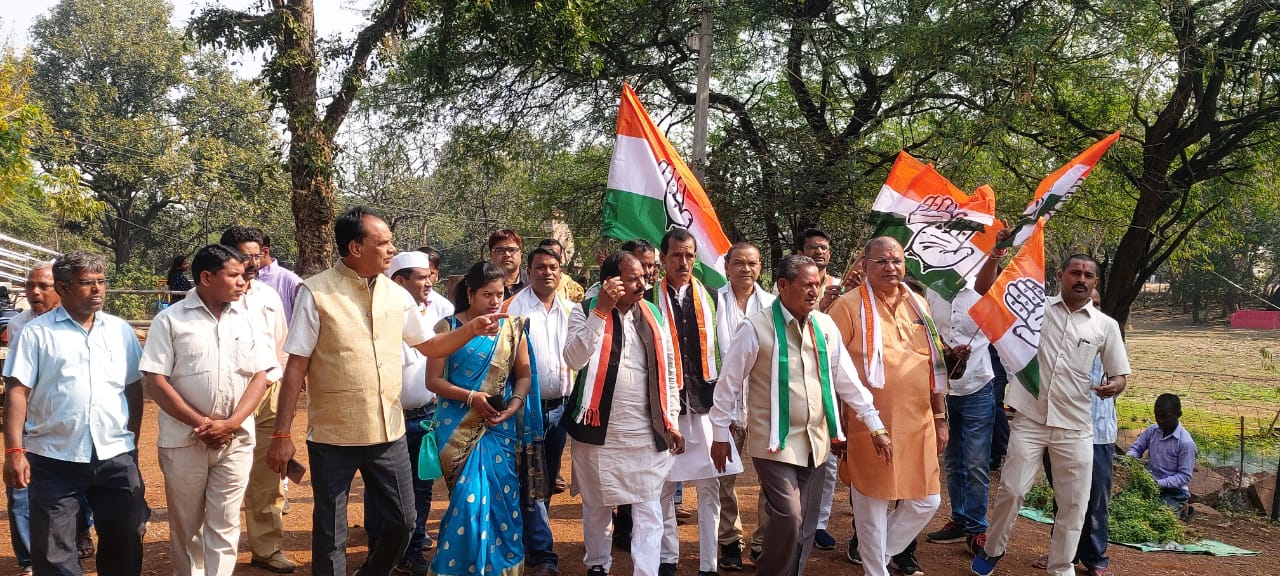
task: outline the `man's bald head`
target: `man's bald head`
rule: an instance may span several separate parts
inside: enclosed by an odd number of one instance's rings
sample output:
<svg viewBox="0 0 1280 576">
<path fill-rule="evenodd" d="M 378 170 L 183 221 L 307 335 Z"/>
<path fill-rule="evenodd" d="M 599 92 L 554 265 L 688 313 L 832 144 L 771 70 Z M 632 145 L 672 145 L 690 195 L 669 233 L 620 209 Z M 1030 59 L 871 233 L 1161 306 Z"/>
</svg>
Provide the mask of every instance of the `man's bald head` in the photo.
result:
<svg viewBox="0 0 1280 576">
<path fill-rule="evenodd" d="M 898 240 L 890 236 L 882 235 L 871 238 L 864 246 L 863 251 L 863 256 L 865 257 L 876 248 L 891 248 L 898 252 L 903 252 L 902 247 Z"/>
</svg>

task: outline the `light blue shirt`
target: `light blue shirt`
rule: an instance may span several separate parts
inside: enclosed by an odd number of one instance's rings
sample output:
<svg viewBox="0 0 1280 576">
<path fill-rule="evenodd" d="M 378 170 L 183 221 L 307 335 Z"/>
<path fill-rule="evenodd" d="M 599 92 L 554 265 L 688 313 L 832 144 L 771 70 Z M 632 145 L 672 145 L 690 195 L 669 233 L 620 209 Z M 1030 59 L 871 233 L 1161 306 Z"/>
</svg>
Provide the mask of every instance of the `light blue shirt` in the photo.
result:
<svg viewBox="0 0 1280 576">
<path fill-rule="evenodd" d="M 142 349 L 131 327 L 123 319 L 101 312 L 96 313 L 92 329 L 87 331 L 59 307 L 27 323 L 20 335 L 16 353 L 6 360 L 3 375 L 30 389 L 24 432 L 24 447 L 28 451 L 48 458 L 87 464 L 95 454 L 99 460 L 105 460 L 136 449 L 135 437 L 127 428 L 129 410 L 125 395 L 126 385 L 140 380 L 139 365 Z"/>
<path fill-rule="evenodd" d="M 1098 445 L 1114 444 L 1117 440 L 1118 432 L 1117 418 L 1114 398 L 1100 398 L 1095 391 L 1091 396 L 1091 410 L 1094 434 L 1093 444 Z M 1101 355 L 1095 358 L 1091 373 L 1091 379 L 1095 388 L 1103 383 L 1105 375 L 1103 369 Z"/>
</svg>

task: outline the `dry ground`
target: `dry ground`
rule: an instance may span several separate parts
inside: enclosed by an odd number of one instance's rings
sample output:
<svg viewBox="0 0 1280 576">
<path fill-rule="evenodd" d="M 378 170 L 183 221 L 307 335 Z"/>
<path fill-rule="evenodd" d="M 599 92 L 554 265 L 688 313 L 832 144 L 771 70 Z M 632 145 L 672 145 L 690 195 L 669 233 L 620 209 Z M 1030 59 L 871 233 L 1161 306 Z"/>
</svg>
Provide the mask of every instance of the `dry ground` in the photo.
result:
<svg viewBox="0 0 1280 576">
<path fill-rule="evenodd" d="M 1204 371 L 1256 372 L 1258 347 L 1280 345 L 1280 334 L 1238 331 L 1221 328 L 1189 328 L 1165 319 L 1145 322 L 1139 316 L 1129 336 L 1135 366 L 1175 366 Z M 1196 518 L 1191 525 L 1196 537 L 1216 539 L 1249 549 L 1264 551 L 1261 557 L 1220 558 L 1166 554 L 1145 554 L 1119 546 L 1111 547 L 1112 566 L 1117 574 L 1185 575 L 1200 574 L 1280 574 L 1280 528 L 1254 518 Z M 148 401 L 141 448 L 141 462 L 149 503 L 155 512 L 146 537 L 146 574 L 152 575 L 170 574 L 168 536 L 164 497 L 164 480 L 156 462 L 156 406 Z M 567 493 L 554 496 L 550 511 L 563 575 L 584 574 L 580 506 Z M 311 493 L 309 480 L 290 488 L 291 513 L 285 517 L 287 552 L 304 565 L 298 574 L 309 575 Z M 847 488 L 839 490 L 830 530 L 842 542 L 836 551 L 815 551 L 809 565 L 809 574 L 861 574 L 861 570 L 844 560 L 844 544 L 851 534 Z M 1009 552 L 1000 569 L 1001 574 L 1044 574 L 1027 566 L 1047 549 L 1049 527 L 1020 519 Z M 968 557 L 959 545 L 935 545 L 921 542 L 919 553 L 921 565 L 930 576 L 967 574 Z M 361 524 L 362 508 L 358 479 L 349 516 L 352 527 L 347 570 L 354 571 L 367 552 Z M 751 466 L 738 484 L 746 531 L 755 527 L 756 481 Z M 696 525 L 681 526 L 682 555 L 680 575 L 694 575 L 697 569 Z M 17 573 L 6 522 L 0 522 L 0 575 Z M 445 506 L 446 490 L 439 483 L 429 528 L 434 532 Z M 616 552 L 613 574 L 630 574 L 629 556 Z M 948 506 L 944 492 L 942 508 L 927 529 L 938 529 L 947 519 Z M 248 565 L 248 552 L 243 552 L 238 574 L 270 574 Z M 1167 374 L 1138 380 L 1139 385 L 1158 387 Z M 305 428 L 305 414 L 297 419 L 295 437 L 301 437 Z M 694 506 L 695 492 L 687 490 L 685 507 Z M 92 574 L 93 562 L 86 562 L 85 567 Z M 755 573 L 749 564 L 745 573 Z"/>
</svg>

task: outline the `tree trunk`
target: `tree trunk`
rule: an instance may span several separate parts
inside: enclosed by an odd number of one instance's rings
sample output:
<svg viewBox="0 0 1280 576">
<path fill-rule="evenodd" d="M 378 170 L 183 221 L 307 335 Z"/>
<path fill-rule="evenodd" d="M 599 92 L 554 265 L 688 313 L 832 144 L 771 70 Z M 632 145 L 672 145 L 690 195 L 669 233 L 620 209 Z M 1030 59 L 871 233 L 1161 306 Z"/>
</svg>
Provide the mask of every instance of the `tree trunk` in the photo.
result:
<svg viewBox="0 0 1280 576">
<path fill-rule="evenodd" d="M 323 270 L 331 265 L 334 257 L 334 245 L 331 227 L 335 217 L 334 188 L 330 175 L 333 164 L 333 145 L 315 125 L 310 129 L 296 130 L 291 139 L 290 159 L 292 194 L 291 208 L 295 221 L 295 238 L 298 248 L 296 271 L 300 276 L 307 277 Z"/>
</svg>

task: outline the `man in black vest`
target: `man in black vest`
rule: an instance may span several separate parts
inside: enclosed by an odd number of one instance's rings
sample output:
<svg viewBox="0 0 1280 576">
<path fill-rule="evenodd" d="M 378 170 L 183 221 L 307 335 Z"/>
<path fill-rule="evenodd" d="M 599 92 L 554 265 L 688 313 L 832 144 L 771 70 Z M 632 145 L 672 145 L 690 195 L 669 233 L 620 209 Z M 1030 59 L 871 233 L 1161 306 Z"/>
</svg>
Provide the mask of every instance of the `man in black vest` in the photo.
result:
<svg viewBox="0 0 1280 576">
<path fill-rule="evenodd" d="M 614 252 L 601 265 L 602 286 L 598 295 L 575 307 L 570 316 L 564 358 L 570 368 L 580 371 L 565 416 L 567 431 L 574 441 L 571 493 L 582 497 L 585 558 L 589 576 L 606 576 L 611 564 L 611 507 L 632 504 L 634 521 L 631 548 L 635 576 L 657 576 L 662 535 L 661 491 L 676 454 L 683 452 L 684 440 L 677 427 L 679 403 L 675 364 L 670 337 L 655 306 L 644 300 L 643 270 L 639 261 L 630 253 Z"/>
</svg>

